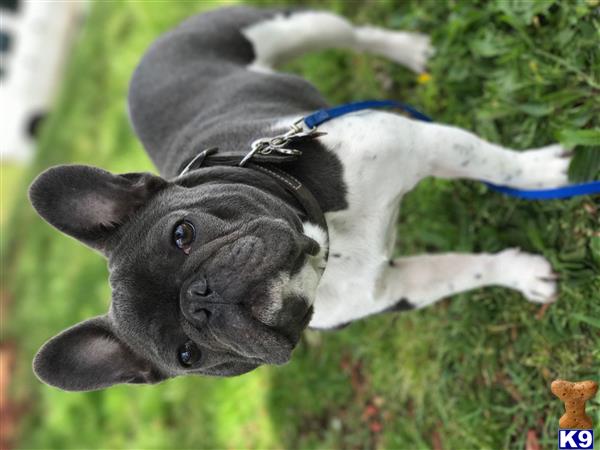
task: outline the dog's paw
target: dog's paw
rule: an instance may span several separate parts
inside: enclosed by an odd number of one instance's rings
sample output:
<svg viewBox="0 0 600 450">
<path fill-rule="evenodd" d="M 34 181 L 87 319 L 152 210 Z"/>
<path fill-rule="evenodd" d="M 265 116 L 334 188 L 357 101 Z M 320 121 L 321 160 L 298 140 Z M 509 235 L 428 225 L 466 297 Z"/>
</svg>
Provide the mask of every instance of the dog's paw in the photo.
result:
<svg viewBox="0 0 600 450">
<path fill-rule="evenodd" d="M 363 27 L 358 30 L 359 47 L 364 50 L 379 54 L 388 58 L 393 61 L 403 65 L 417 73 L 422 73 L 425 69 L 429 58 L 435 53 L 435 49 L 431 44 L 430 37 L 424 34 L 413 32 L 393 31 L 372 27 Z"/>
<path fill-rule="evenodd" d="M 518 183 L 518 187 L 526 189 L 533 189 L 556 188 L 569 184 L 568 175 L 568 171 L 571 160 L 572 154 L 559 144 L 556 144 L 536 149 L 533 149 L 525 151 L 519 155 L 522 163 L 521 175 Z"/>
<path fill-rule="evenodd" d="M 505 250 L 496 255 L 496 270 L 500 280 L 500 284 L 520 291 L 529 301 L 537 303 L 549 303 L 555 301 L 558 293 L 557 280 L 557 275 L 553 270 L 547 259 L 541 256 L 522 252 L 518 249 L 513 248 Z"/>
<path fill-rule="evenodd" d="M 405 38 L 406 40 L 404 44 L 410 46 L 410 51 L 406 53 L 402 51 L 403 60 L 399 61 L 415 72 L 420 73 L 424 72 L 426 68 L 428 60 L 434 55 L 435 50 L 431 43 L 430 37 L 427 35 L 419 33 L 404 33 L 406 34 Z"/>
<path fill-rule="evenodd" d="M 397 42 L 392 42 L 392 46 L 396 51 L 391 53 L 390 58 L 404 65 L 417 73 L 421 73 L 425 71 L 429 59 L 434 55 L 435 50 L 431 43 L 430 36 L 420 33 L 404 32 L 402 33 L 396 33 L 400 36 L 396 36 Z"/>
</svg>

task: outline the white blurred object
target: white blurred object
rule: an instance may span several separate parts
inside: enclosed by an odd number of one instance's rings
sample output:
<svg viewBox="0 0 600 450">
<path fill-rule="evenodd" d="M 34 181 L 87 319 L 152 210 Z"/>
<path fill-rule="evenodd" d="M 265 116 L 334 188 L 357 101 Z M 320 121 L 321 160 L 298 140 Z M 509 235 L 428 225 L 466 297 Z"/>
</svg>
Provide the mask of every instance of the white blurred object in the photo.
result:
<svg viewBox="0 0 600 450">
<path fill-rule="evenodd" d="M 82 23 L 84 14 L 87 10 L 87 1 L 0 0 L 0 155 L 3 161 L 26 161 L 31 158 L 35 145 L 36 130 L 45 116 L 49 112 L 75 37 Z"/>
</svg>

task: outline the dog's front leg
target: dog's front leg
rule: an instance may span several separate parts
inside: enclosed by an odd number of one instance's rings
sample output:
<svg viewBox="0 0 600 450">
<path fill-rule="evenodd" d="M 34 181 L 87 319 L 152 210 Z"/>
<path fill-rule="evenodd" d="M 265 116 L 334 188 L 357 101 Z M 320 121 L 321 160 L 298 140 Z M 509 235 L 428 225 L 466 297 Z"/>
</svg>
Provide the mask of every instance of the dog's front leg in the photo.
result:
<svg viewBox="0 0 600 450">
<path fill-rule="evenodd" d="M 469 132 L 456 127 L 418 122 L 415 126 L 415 146 L 430 162 L 430 175 L 445 178 L 464 178 L 481 180 L 522 189 L 534 189 L 559 187 L 568 184 L 568 177 L 567 173 L 570 161 L 569 153 L 560 145 L 552 145 L 541 148 L 522 151 L 514 151 L 486 141 Z"/>
<path fill-rule="evenodd" d="M 509 249 L 496 254 L 470 254 L 450 253 L 435 255 L 422 255 L 399 258 L 391 262 L 380 274 L 373 293 L 367 296 L 359 285 L 350 285 L 342 294 L 343 301 L 319 304 L 311 326 L 318 328 L 332 328 L 376 314 L 394 311 L 402 311 L 426 307 L 444 298 L 466 291 L 487 286 L 500 286 L 518 290 L 531 302 L 546 303 L 555 300 L 557 292 L 556 276 L 547 260 L 543 257 L 522 252 L 517 249 Z"/>
<path fill-rule="evenodd" d="M 423 255 L 398 258 L 384 271 L 379 287 L 380 291 L 378 295 L 382 300 L 394 301 L 404 305 L 409 304 L 417 308 L 425 307 L 443 298 L 462 292 L 486 286 L 502 286 L 520 291 L 529 301 L 541 303 L 552 301 L 556 295 L 556 277 L 546 259 L 542 257 L 521 252 L 517 249 L 509 249 L 496 254 L 467 254 L 451 253 L 435 255 Z"/>
</svg>

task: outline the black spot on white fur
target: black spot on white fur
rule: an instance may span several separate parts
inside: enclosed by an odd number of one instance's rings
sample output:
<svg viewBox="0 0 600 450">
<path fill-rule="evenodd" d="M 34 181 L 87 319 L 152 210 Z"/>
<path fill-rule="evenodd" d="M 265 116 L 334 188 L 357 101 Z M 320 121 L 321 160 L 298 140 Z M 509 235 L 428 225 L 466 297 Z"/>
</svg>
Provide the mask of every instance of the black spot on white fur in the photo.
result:
<svg viewBox="0 0 600 450">
<path fill-rule="evenodd" d="M 409 302 L 406 298 L 402 298 L 395 304 L 389 308 L 384 311 L 387 312 L 400 312 L 407 311 L 411 310 L 415 308 L 415 305 Z"/>
</svg>

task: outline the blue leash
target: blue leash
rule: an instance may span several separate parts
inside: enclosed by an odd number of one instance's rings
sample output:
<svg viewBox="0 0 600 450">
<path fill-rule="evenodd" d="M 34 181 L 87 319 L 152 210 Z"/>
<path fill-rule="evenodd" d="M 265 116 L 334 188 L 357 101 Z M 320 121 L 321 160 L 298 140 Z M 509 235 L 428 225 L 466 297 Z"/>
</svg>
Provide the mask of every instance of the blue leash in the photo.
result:
<svg viewBox="0 0 600 450">
<path fill-rule="evenodd" d="M 428 122 L 434 122 L 430 117 L 420 112 L 411 106 L 407 104 L 391 100 L 368 100 L 344 104 L 337 106 L 316 111 L 308 116 L 304 117 L 303 121 L 309 128 L 313 128 L 325 122 L 349 113 L 367 109 L 378 108 L 394 108 L 402 110 L 408 113 L 417 120 Z"/>
<path fill-rule="evenodd" d="M 332 119 L 354 112 L 367 109 L 380 108 L 392 108 L 399 109 L 407 113 L 415 119 L 426 122 L 434 122 L 430 117 L 420 112 L 413 107 L 407 104 L 391 100 L 369 100 L 357 102 L 349 103 L 325 109 L 319 110 L 303 118 L 304 123 L 310 130 Z M 522 199 L 537 200 L 562 199 L 577 196 L 596 194 L 600 194 L 600 181 L 591 181 L 583 183 L 570 185 L 558 188 L 534 190 L 523 190 L 501 185 L 496 185 L 488 182 L 484 182 L 491 190 Z"/>
</svg>

